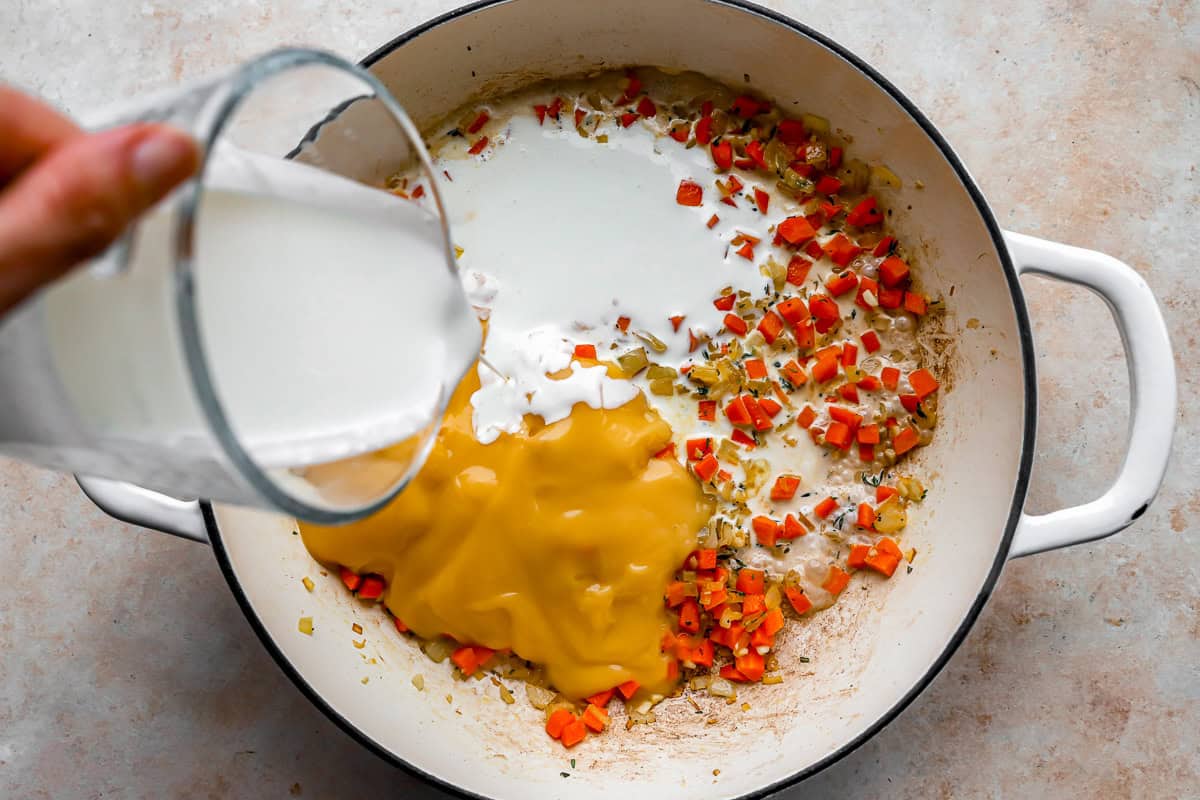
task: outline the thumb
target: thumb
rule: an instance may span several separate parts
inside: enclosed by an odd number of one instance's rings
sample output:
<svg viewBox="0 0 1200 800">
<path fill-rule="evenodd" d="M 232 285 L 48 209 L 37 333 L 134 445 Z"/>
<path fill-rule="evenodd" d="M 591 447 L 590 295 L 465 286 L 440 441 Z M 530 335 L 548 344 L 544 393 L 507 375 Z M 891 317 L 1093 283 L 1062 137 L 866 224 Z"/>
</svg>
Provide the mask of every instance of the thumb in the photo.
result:
<svg viewBox="0 0 1200 800">
<path fill-rule="evenodd" d="M 45 283 L 57 277 L 71 267 L 103 251 L 136 218 L 194 172 L 200 156 L 196 145 L 188 135 L 163 125 L 139 124 L 69 139 L 26 170 L 0 196 L 0 313 L 12 307 Z"/>
</svg>

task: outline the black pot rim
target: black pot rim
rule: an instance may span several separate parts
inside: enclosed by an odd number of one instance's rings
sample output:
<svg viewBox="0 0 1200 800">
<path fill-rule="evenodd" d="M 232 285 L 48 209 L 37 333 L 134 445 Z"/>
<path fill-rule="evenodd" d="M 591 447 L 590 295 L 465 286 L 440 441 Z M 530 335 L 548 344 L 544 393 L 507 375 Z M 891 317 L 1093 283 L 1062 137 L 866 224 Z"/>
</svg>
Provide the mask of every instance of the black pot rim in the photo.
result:
<svg viewBox="0 0 1200 800">
<path fill-rule="evenodd" d="M 1036 432 L 1036 377 L 1031 329 L 1023 294 L 1000 228 L 985 198 L 948 142 L 916 105 L 874 68 L 834 40 L 785 15 L 744 0 L 700 0 L 729 7 L 772 21 L 827 48 L 859 70 L 901 105 L 939 149 L 965 187 L 988 230 L 1004 270 L 1016 316 L 1025 384 L 1024 403 L 1025 421 L 1017 479 L 1003 538 L 985 581 L 966 615 L 930 669 L 882 715 L 860 734 L 820 760 L 779 781 L 739 796 L 737 800 L 758 800 L 794 785 L 840 761 L 888 725 L 925 690 L 957 651 L 988 600 L 1005 563 L 1022 510 L 1029 483 Z M 220 532 L 211 504 L 205 501 L 201 505 L 208 536 L 221 570 L 250 625 L 279 667 L 306 697 L 347 734 L 381 758 L 409 774 L 455 796 L 475 800 L 489 799 L 424 771 L 382 746 L 328 704 L 316 689 L 308 683 L 277 646 L 240 585 Z M 391 40 L 359 62 L 368 68 L 408 42 L 446 23 L 515 0 L 477 0 L 426 22 Z"/>
</svg>

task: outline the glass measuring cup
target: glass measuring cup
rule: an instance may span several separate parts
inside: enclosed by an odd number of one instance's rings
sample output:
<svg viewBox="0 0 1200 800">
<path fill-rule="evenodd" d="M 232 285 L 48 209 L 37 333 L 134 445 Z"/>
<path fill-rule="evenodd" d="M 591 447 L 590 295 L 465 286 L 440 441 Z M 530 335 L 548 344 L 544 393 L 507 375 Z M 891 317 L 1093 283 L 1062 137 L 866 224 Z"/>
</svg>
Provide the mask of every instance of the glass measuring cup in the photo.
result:
<svg viewBox="0 0 1200 800">
<path fill-rule="evenodd" d="M 461 290 L 432 166 L 413 122 L 371 74 L 335 56 L 316 50 L 292 49 L 271 52 L 219 78 L 108 110 L 88 121 L 92 129 L 136 121 L 166 122 L 191 133 L 204 148 L 199 174 L 150 211 L 108 252 L 41 294 L 0 323 L 0 452 L 51 468 L 129 482 L 172 494 L 276 509 L 323 524 L 346 522 L 370 514 L 394 496 L 424 462 L 451 392 L 477 353 L 480 330 Z M 439 213 L 435 218 L 380 188 L 397 172 L 420 176 Z M 336 147 L 324 142 L 318 124 L 335 115 L 354 124 L 338 126 Z M 373 158 L 343 158 L 346 148 L 368 148 Z"/>
</svg>

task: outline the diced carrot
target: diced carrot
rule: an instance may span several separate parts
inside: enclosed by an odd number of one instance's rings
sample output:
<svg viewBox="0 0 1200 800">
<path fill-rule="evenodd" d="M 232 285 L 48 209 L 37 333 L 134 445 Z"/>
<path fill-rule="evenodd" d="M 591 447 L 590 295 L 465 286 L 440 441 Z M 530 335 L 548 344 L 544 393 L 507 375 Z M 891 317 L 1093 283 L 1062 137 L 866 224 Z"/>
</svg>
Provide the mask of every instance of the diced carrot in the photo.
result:
<svg viewBox="0 0 1200 800">
<path fill-rule="evenodd" d="M 838 233 L 828 242 L 823 245 L 824 253 L 830 257 L 837 265 L 845 267 L 856 257 L 861 253 L 861 248 L 842 233 Z"/>
<path fill-rule="evenodd" d="M 825 498 L 816 505 L 814 509 L 815 514 L 822 519 L 827 519 L 837 507 L 837 501 L 831 496 Z"/>
<path fill-rule="evenodd" d="M 916 394 L 900 394 L 899 398 L 902 405 L 908 412 L 914 414 L 918 413 L 920 401 Z"/>
<path fill-rule="evenodd" d="M 676 198 L 677 204 L 685 206 L 698 206 L 702 204 L 703 189 L 700 185 L 692 181 L 686 179 L 681 181 L 678 187 Z"/>
<path fill-rule="evenodd" d="M 742 608 L 743 620 L 755 615 L 766 611 L 765 602 L 765 596 L 760 591 L 759 593 L 744 593 L 742 604 Z"/>
<path fill-rule="evenodd" d="M 735 657 L 735 667 L 748 681 L 755 682 L 760 680 L 765 670 L 765 666 L 764 657 L 755 650 L 752 649 L 744 655 Z"/>
<path fill-rule="evenodd" d="M 744 360 L 743 365 L 747 375 L 750 379 L 755 380 L 766 378 L 767 374 L 767 368 L 765 363 L 760 357 Z"/>
<path fill-rule="evenodd" d="M 780 608 L 777 608 L 769 610 L 759 629 L 764 630 L 766 634 L 773 637 L 777 633 L 784 627 L 784 620 L 782 612 Z"/>
<path fill-rule="evenodd" d="M 873 548 L 874 552 L 866 558 L 866 565 L 886 577 L 891 577 L 903 557 L 898 545 L 890 537 L 884 537 Z"/>
<path fill-rule="evenodd" d="M 818 359 L 810 371 L 812 378 L 819 383 L 825 383 L 834 378 L 838 372 L 838 362 L 836 357 L 826 357 L 828 358 Z"/>
<path fill-rule="evenodd" d="M 919 369 L 909 374 L 909 382 L 918 399 L 922 400 L 926 397 L 939 389 L 939 383 L 927 369 Z"/>
<path fill-rule="evenodd" d="M 797 422 L 801 427 L 806 429 L 809 428 L 816 417 L 816 413 L 811 407 L 806 405 L 797 418 Z"/>
<path fill-rule="evenodd" d="M 603 731 L 607 726 L 609 722 L 608 712 L 603 708 L 593 704 L 589 704 L 583 713 L 580 718 L 586 727 L 594 732 L 599 733 Z"/>
<path fill-rule="evenodd" d="M 754 190 L 754 196 L 756 205 L 761 214 L 767 214 L 768 210 L 770 197 L 768 193 L 757 187 Z"/>
<path fill-rule="evenodd" d="M 681 604 L 679 614 L 678 621 L 680 629 L 690 632 L 698 632 L 700 625 L 700 616 L 698 603 L 692 599 L 687 599 Z"/>
<path fill-rule="evenodd" d="M 752 526 L 758 544 L 767 547 L 771 547 L 775 546 L 777 540 L 779 525 L 777 522 L 763 515 L 753 517 Z"/>
<path fill-rule="evenodd" d="M 582 720 L 578 719 L 574 719 L 563 728 L 561 736 L 561 741 L 565 748 L 570 748 L 580 743 L 586 738 L 587 732 L 587 728 Z"/>
<path fill-rule="evenodd" d="M 760 408 L 767 417 L 772 419 L 779 414 L 782 409 L 781 405 L 773 399 L 769 397 L 763 397 L 758 399 L 758 404 Z"/>
<path fill-rule="evenodd" d="M 655 458 L 675 458 L 676 453 L 675 444 L 673 441 L 652 455 Z"/>
<path fill-rule="evenodd" d="M 847 566 L 854 569 L 862 569 L 866 567 L 866 560 L 870 549 L 870 545 L 860 544 L 858 545 L 853 545 L 847 558 Z"/>
<path fill-rule="evenodd" d="M 711 453 L 701 460 L 695 463 L 692 468 L 697 477 L 703 482 L 708 482 L 718 470 L 719 466 L 718 459 Z"/>
<path fill-rule="evenodd" d="M 880 441 L 880 433 L 878 424 L 871 424 L 859 428 L 857 432 L 857 442 L 864 444 L 878 444 Z"/>
<path fill-rule="evenodd" d="M 770 492 L 770 499 L 775 500 L 791 500 L 794 496 L 800 484 L 800 477 L 786 474 L 778 476 Z"/>
<path fill-rule="evenodd" d="M 743 396 L 737 396 L 725 407 L 725 413 L 730 423 L 734 425 L 750 425 L 752 420 L 744 401 Z"/>
<path fill-rule="evenodd" d="M 716 401 L 710 400 L 701 400 L 698 404 L 698 419 L 704 421 L 715 421 L 717 405 Z"/>
<path fill-rule="evenodd" d="M 807 377 L 800 365 L 795 359 L 791 359 L 781 369 L 782 376 L 793 389 L 801 386 L 807 381 Z"/>
<path fill-rule="evenodd" d="M 726 141 L 724 142 L 714 142 L 711 146 L 711 155 L 719 171 L 725 172 L 729 170 L 732 166 L 733 157 L 732 146 L 730 142 Z"/>
<path fill-rule="evenodd" d="M 898 489 L 890 486 L 882 485 L 876 487 L 875 495 L 876 503 L 881 504 L 891 497 L 900 495 Z"/>
<path fill-rule="evenodd" d="M 747 260 L 753 261 L 754 257 L 754 245 L 746 241 L 735 253 Z"/>
<path fill-rule="evenodd" d="M 872 252 L 873 255 L 877 257 L 882 257 L 890 254 L 896 241 L 894 237 L 890 236 L 886 236 L 878 242 Z"/>
<path fill-rule="evenodd" d="M 715 569 L 717 565 L 717 550 L 712 548 L 702 548 L 697 551 L 697 565 L 698 569 L 705 570 Z"/>
<path fill-rule="evenodd" d="M 595 346 L 591 344 L 577 344 L 574 348 L 574 355 L 576 358 L 596 360 L 597 354 Z"/>
<path fill-rule="evenodd" d="M 850 383 L 846 383 L 838 387 L 838 393 L 842 398 L 848 402 L 855 403 L 859 403 L 859 398 L 856 384 Z"/>
<path fill-rule="evenodd" d="M 869 530 L 873 529 L 875 518 L 875 512 L 869 503 L 860 503 L 857 510 L 856 526 Z"/>
<path fill-rule="evenodd" d="M 731 440 L 736 443 L 752 449 L 757 446 L 757 440 L 741 429 L 734 429 L 730 436 Z"/>
<path fill-rule="evenodd" d="M 786 597 L 797 614 L 802 615 L 812 608 L 812 603 L 800 588 L 796 587 L 786 587 L 784 591 Z"/>
<path fill-rule="evenodd" d="M 859 281 L 858 277 L 854 272 L 847 270 L 847 271 L 833 275 L 826 281 L 825 286 L 828 291 L 835 297 L 839 297 L 844 294 L 855 289 L 858 285 Z"/>
<path fill-rule="evenodd" d="M 688 461 L 697 461 L 712 452 L 712 439 L 708 437 L 702 438 L 690 439 L 685 442 L 685 450 Z"/>
<path fill-rule="evenodd" d="M 746 334 L 748 330 L 748 325 L 742 318 L 732 313 L 725 315 L 723 321 L 726 329 L 738 336 L 742 336 Z"/>
<path fill-rule="evenodd" d="M 634 680 L 630 680 L 616 686 L 616 688 L 625 699 L 630 699 L 639 687 L 639 683 Z"/>
<path fill-rule="evenodd" d="M 615 692 L 615 688 L 612 688 L 593 695 L 587 698 L 588 702 L 601 708 L 606 707 L 612 698 Z"/>
<path fill-rule="evenodd" d="M 811 239 L 816 235 L 816 231 L 804 216 L 791 216 L 780 222 L 777 228 L 778 233 L 790 244 L 796 245 Z"/>
<path fill-rule="evenodd" d="M 826 579 L 822 584 L 822 588 L 834 595 L 840 594 L 848 584 L 850 575 L 836 566 L 831 566 L 829 573 Z"/>
<path fill-rule="evenodd" d="M 485 136 L 478 140 L 469 148 L 468 153 L 471 155 L 476 155 L 483 151 L 487 146 L 489 142 L 489 138 Z"/>
<path fill-rule="evenodd" d="M 564 729 L 567 725 L 575 720 L 575 716 L 570 710 L 563 708 L 559 708 L 551 714 L 546 724 L 546 731 L 552 738 L 557 739 L 561 738 Z"/>
<path fill-rule="evenodd" d="M 769 416 L 764 412 L 759 403 L 752 395 L 744 395 L 742 398 L 743 404 L 751 419 L 753 427 L 758 431 L 770 430 L 773 426 Z"/>
<path fill-rule="evenodd" d="M 725 311 L 731 311 L 736 301 L 736 297 L 733 293 L 716 298 L 713 302 L 714 307 L 718 310 Z"/>
<path fill-rule="evenodd" d="M 743 568 L 738 573 L 736 585 L 736 589 L 745 594 L 753 594 L 760 595 L 764 593 L 765 589 L 765 573 L 761 570 L 747 568 Z"/>
<path fill-rule="evenodd" d="M 843 407 L 834 405 L 830 405 L 827 409 L 831 419 L 843 423 L 851 428 L 856 429 L 860 426 L 863 421 L 863 417 Z"/>
<path fill-rule="evenodd" d="M 410 632 L 410 628 L 398 617 L 394 617 L 393 620 L 396 628 L 398 632 L 402 633 L 406 633 Z"/>
<path fill-rule="evenodd" d="M 673 608 L 679 606 L 687 597 L 687 584 L 681 581 L 673 581 L 668 585 L 664 599 L 667 606 Z"/>
<path fill-rule="evenodd" d="M 736 175 L 730 175 L 727 182 L 727 193 L 732 194 L 739 192 L 744 186 L 740 179 Z M 754 242 L 757 243 L 757 238 Z"/>
<path fill-rule="evenodd" d="M 901 455 L 916 447 L 919 441 L 919 435 L 916 430 L 911 427 L 906 427 L 893 437 L 893 448 L 897 456 Z"/>
<path fill-rule="evenodd" d="M 680 327 L 682 323 L 686 316 L 680 315 L 676 315 L 669 317 L 669 321 L 671 322 L 674 332 L 678 332 Z"/>
<path fill-rule="evenodd" d="M 897 368 L 891 367 L 886 367 L 881 370 L 880 377 L 883 386 L 890 391 L 895 391 L 898 387 L 900 372 Z"/>
<path fill-rule="evenodd" d="M 882 387 L 879 379 L 873 376 L 867 375 L 868 376 L 861 377 L 857 383 L 858 388 L 865 391 L 877 391 Z"/>
<path fill-rule="evenodd" d="M 807 530 L 794 515 L 790 513 L 786 515 L 779 538 L 788 540 L 792 540 L 800 537 L 806 535 Z"/>
<path fill-rule="evenodd" d="M 874 330 L 868 330 L 861 335 L 861 340 L 867 353 L 869 354 L 877 352 L 880 349 L 881 345 L 878 335 Z"/>
<path fill-rule="evenodd" d="M 783 330 L 784 324 L 782 318 L 778 315 L 771 311 L 767 311 L 757 326 L 757 330 L 761 333 L 768 344 L 773 344 Z"/>
<path fill-rule="evenodd" d="M 382 595 L 386 587 L 386 583 L 383 577 L 375 574 L 367 574 L 362 580 L 357 593 L 358 598 L 366 600 L 379 599 Z"/>
<path fill-rule="evenodd" d="M 800 286 L 804 284 L 813 263 L 798 255 L 794 255 L 789 261 L 786 272 L 786 282 L 795 286 Z"/>
<path fill-rule="evenodd" d="M 631 319 L 627 316 L 619 316 L 616 324 L 618 329 L 623 332 L 627 332 Z"/>
<path fill-rule="evenodd" d="M 843 450 L 848 449 L 854 438 L 851 429 L 844 423 L 835 421 L 830 423 L 825 434 L 825 441 L 829 444 L 833 445 Z"/>
<path fill-rule="evenodd" d="M 359 587 L 362 581 L 362 576 L 355 573 L 344 566 L 340 566 L 339 571 L 340 577 L 345 586 L 352 592 L 356 591 Z"/>
<path fill-rule="evenodd" d="M 908 311 L 918 316 L 926 314 L 927 309 L 927 302 L 925 296 L 915 293 L 906 291 L 904 294 L 903 307 Z"/>
<path fill-rule="evenodd" d="M 707 228 L 711 229 L 717 225 L 720 219 L 718 215 L 714 214 L 709 218 L 706 224 Z"/>
<path fill-rule="evenodd" d="M 879 266 L 879 272 L 880 280 L 885 287 L 892 288 L 899 287 L 908 277 L 910 269 L 906 262 L 895 256 L 889 256 Z"/>
</svg>

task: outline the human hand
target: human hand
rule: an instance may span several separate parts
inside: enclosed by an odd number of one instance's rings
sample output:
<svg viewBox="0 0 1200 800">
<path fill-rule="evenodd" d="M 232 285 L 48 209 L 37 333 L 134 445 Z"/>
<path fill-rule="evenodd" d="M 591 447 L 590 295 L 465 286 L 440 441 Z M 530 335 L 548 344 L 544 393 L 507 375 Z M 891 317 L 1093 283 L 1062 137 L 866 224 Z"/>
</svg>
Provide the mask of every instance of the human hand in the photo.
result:
<svg viewBox="0 0 1200 800">
<path fill-rule="evenodd" d="M 12 88 L 0 84 L 0 314 L 4 314 L 36 290 L 78 264 L 102 252 L 136 218 L 194 172 L 199 162 L 198 148 L 187 134 L 160 124 L 135 124 L 89 135 L 51 107 Z"/>
</svg>

